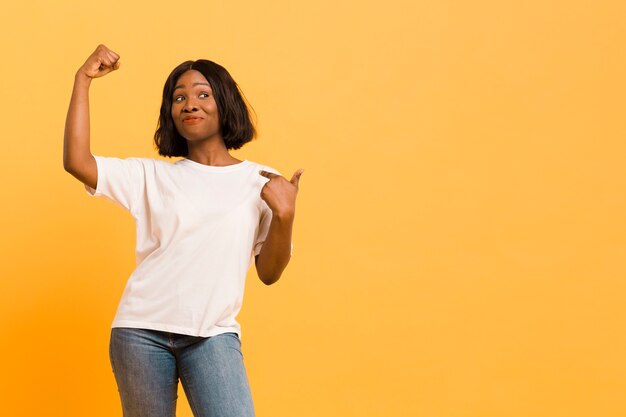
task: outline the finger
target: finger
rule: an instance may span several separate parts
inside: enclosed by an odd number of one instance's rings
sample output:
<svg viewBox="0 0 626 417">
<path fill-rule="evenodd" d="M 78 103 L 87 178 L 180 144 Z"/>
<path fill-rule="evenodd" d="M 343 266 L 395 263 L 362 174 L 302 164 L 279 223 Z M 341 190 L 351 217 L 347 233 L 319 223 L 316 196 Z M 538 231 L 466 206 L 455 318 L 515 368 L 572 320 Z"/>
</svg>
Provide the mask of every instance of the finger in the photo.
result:
<svg viewBox="0 0 626 417">
<path fill-rule="evenodd" d="M 108 54 L 105 54 L 100 57 L 100 60 L 102 64 L 102 65 L 107 67 L 112 68 L 117 60 Z"/>
<path fill-rule="evenodd" d="M 262 170 L 258 172 L 260 173 L 260 175 L 265 177 L 269 179 L 271 179 L 278 176 L 279 175 L 266 171 Z"/>
<path fill-rule="evenodd" d="M 102 60 L 97 70 L 99 74 L 103 75 L 113 70 L 113 64 Z"/>
<path fill-rule="evenodd" d="M 107 53 L 99 58 L 100 64 L 99 69 L 100 75 L 104 75 L 119 68 L 120 64 L 118 57 L 110 53 Z"/>
<path fill-rule="evenodd" d="M 108 52 L 107 55 L 108 58 L 112 65 L 114 65 L 119 59 L 119 55 L 116 54 L 112 52 Z"/>
<path fill-rule="evenodd" d="M 110 51 L 107 47 L 103 45 L 99 45 L 93 55 L 97 57 L 100 61 L 106 60 L 109 55 Z"/>
<path fill-rule="evenodd" d="M 119 65 L 115 64 L 111 66 L 112 65 L 107 65 L 104 63 L 102 63 L 99 68 L 96 69 L 96 73 L 94 74 L 94 78 L 98 78 L 103 76 L 119 68 Z"/>
<path fill-rule="evenodd" d="M 300 177 L 304 171 L 304 169 L 298 169 L 294 174 L 291 179 L 290 181 L 294 186 L 298 187 Z"/>
<path fill-rule="evenodd" d="M 96 49 L 97 52 L 100 52 L 108 55 L 112 54 L 117 56 L 119 59 L 119 55 L 105 45 L 104 44 L 100 44 Z"/>
<path fill-rule="evenodd" d="M 120 61 L 116 59 L 112 61 L 112 65 L 110 67 L 111 71 L 117 70 L 120 66 Z"/>
</svg>

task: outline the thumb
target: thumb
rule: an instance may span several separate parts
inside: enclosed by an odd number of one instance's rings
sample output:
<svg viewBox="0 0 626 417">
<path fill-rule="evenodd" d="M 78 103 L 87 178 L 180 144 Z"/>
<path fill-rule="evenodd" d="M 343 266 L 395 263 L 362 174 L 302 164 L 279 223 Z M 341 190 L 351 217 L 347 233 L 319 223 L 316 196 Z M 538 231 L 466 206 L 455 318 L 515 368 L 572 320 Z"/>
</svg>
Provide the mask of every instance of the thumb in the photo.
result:
<svg viewBox="0 0 626 417">
<path fill-rule="evenodd" d="M 102 76 L 119 69 L 120 65 L 120 61 L 119 60 L 111 65 L 103 62 L 98 69 L 98 72 L 96 76 L 98 77 Z"/>
<path fill-rule="evenodd" d="M 298 169 L 294 174 L 291 179 L 290 182 L 297 187 L 298 187 L 300 177 L 304 171 L 304 169 Z"/>
</svg>

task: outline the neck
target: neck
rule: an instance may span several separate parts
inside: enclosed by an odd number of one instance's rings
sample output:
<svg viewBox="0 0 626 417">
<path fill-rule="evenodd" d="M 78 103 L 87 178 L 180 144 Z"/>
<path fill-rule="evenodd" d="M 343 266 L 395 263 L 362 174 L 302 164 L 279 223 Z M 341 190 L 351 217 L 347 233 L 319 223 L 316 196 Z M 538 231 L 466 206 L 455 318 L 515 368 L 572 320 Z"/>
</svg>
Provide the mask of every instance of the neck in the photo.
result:
<svg viewBox="0 0 626 417">
<path fill-rule="evenodd" d="M 224 166 L 236 164 L 241 161 L 231 156 L 225 146 L 222 140 L 218 141 L 205 141 L 198 143 L 188 142 L 188 154 L 186 158 L 195 162 L 211 166 Z"/>
</svg>

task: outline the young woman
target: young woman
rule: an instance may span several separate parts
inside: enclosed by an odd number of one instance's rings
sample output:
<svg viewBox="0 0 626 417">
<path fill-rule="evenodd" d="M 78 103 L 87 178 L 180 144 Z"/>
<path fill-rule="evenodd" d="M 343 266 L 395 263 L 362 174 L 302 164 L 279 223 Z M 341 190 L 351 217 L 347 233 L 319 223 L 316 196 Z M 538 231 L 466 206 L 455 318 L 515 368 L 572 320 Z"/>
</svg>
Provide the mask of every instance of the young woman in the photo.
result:
<svg viewBox="0 0 626 417">
<path fill-rule="evenodd" d="M 180 379 L 195 417 L 245 417 L 255 415 L 241 350 L 240 328 L 235 318 L 241 307 L 246 273 L 254 258 L 258 276 L 268 286 L 278 280 L 290 259 L 292 229 L 299 178 L 303 171 L 298 169 L 289 181 L 272 168 L 232 157 L 228 150 L 239 148 L 252 139 L 255 133 L 247 107 L 235 82 L 224 68 L 208 60 L 186 61 L 174 69 L 165 84 L 158 126 L 154 139 L 160 155 L 184 157 L 173 163 L 147 158 L 118 159 L 91 155 L 90 147 L 89 106 L 88 92 L 91 81 L 119 68 L 119 55 L 101 44 L 77 72 L 66 122 L 64 144 L 64 168 L 83 183 L 89 194 L 109 199 L 129 211 L 137 224 L 136 250 L 137 266 L 128 281 L 111 328 L 110 357 L 125 417 L 174 417 L 178 383 Z"/>
</svg>

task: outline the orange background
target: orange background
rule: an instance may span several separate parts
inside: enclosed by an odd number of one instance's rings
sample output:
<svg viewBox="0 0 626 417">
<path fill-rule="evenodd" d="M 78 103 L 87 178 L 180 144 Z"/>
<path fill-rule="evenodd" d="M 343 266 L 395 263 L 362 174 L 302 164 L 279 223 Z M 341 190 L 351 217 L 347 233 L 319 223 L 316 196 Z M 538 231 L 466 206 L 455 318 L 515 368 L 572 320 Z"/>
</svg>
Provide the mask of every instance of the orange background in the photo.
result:
<svg viewBox="0 0 626 417">
<path fill-rule="evenodd" d="M 622 1 L 412 1 L 223 2 L 109 1 L 102 3 L 38 0 L 5 4 L 0 19 L 3 140 L 0 269 L 1 370 L 0 391 L 3 416 L 122 416 L 108 357 L 109 327 L 134 259 L 134 224 L 129 214 L 105 201 L 90 198 L 62 166 L 63 127 L 74 73 L 100 42 L 121 54 L 122 69 L 92 84 L 92 150 L 96 155 L 156 157 L 152 142 L 163 83 L 173 67 L 186 59 L 209 58 L 228 68 L 258 113 L 259 139 L 234 155 L 269 165 L 288 175 L 303 166 L 292 262 L 278 284 L 266 288 L 251 270 L 241 315 L 244 354 L 258 417 L 383 416 L 469 417 L 564 416 L 626 416 L 626 308 L 623 301 L 626 288 L 626 49 L 626 4 Z M 178 416 L 192 416 L 181 392 Z"/>
</svg>

